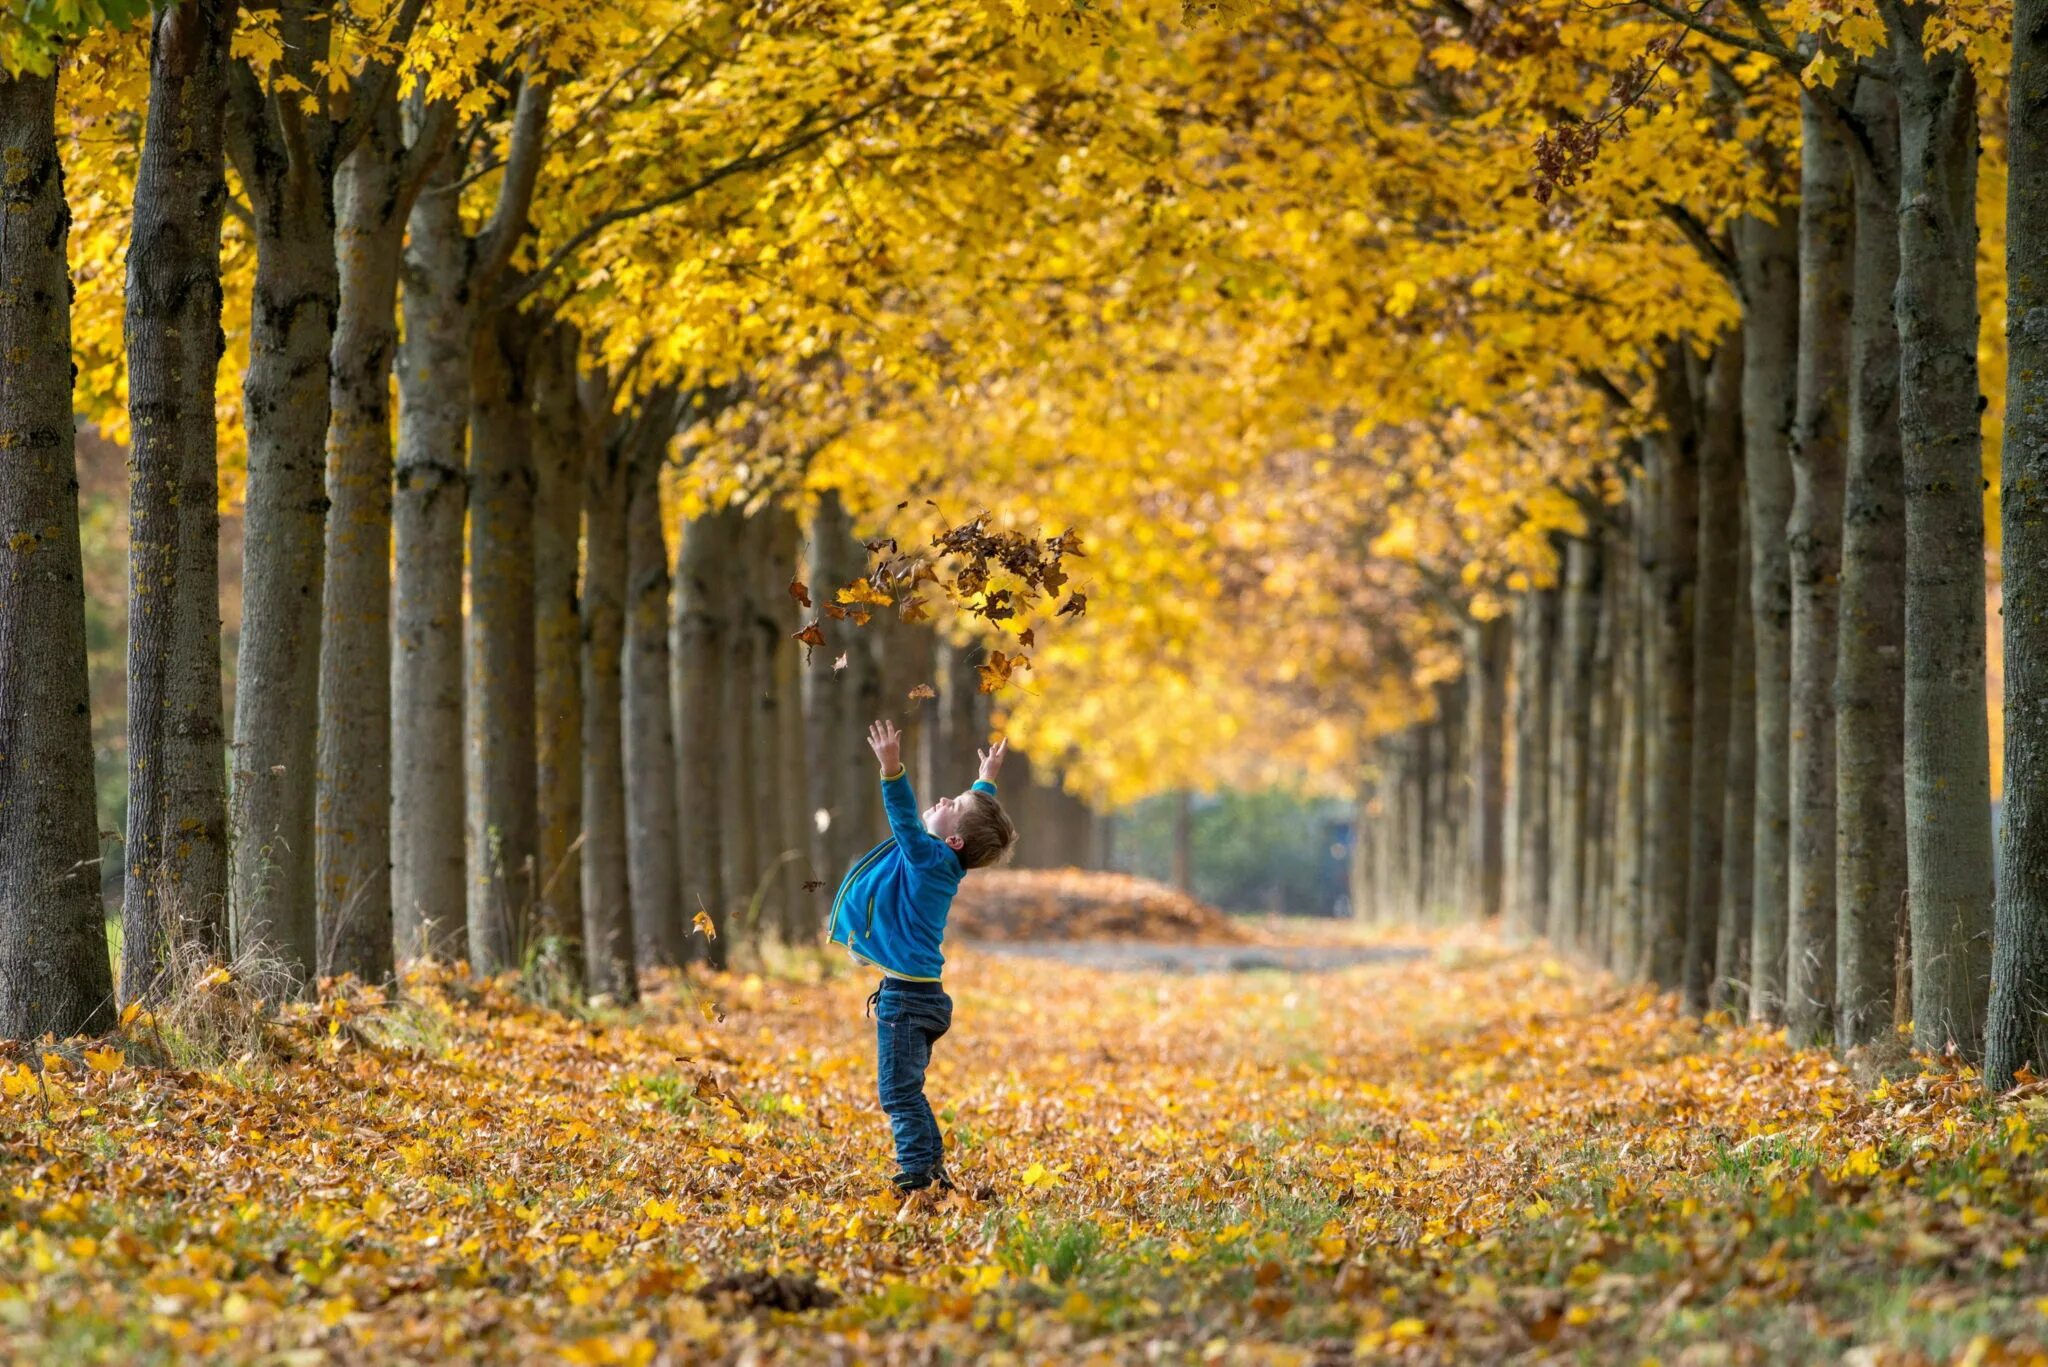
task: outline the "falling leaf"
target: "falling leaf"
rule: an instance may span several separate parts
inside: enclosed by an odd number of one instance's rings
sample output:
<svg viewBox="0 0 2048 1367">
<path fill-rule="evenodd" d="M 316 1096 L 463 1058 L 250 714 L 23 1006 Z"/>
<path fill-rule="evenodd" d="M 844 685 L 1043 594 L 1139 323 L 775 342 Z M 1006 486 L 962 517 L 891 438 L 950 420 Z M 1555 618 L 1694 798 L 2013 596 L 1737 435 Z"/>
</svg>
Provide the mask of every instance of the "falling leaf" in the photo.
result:
<svg viewBox="0 0 2048 1367">
<path fill-rule="evenodd" d="M 812 600 L 807 585 L 802 582 L 800 578 L 793 577 L 787 591 L 800 607 L 807 609 L 812 607 Z"/>
<path fill-rule="evenodd" d="M 826 644 L 820 622 L 813 621 L 794 634 L 794 638 L 805 646 L 805 662 L 809 663 L 813 650 Z"/>
<path fill-rule="evenodd" d="M 1085 594 L 1074 591 L 1054 615 L 1062 617 L 1072 615 L 1078 616 L 1085 613 L 1087 606 L 1087 599 Z"/>
<path fill-rule="evenodd" d="M 721 1008 L 714 1002 L 707 998 L 699 1001 L 699 1010 L 705 1019 L 715 1024 L 722 1024 L 726 1017 Z"/>
<path fill-rule="evenodd" d="M 848 653 L 843 652 L 834 660 L 832 668 L 835 672 L 842 671 L 848 667 L 849 659 Z"/>
<path fill-rule="evenodd" d="M 938 696 L 935 688 L 927 683 L 920 683 L 909 690 L 907 696 L 911 701 L 933 699 Z"/>
<path fill-rule="evenodd" d="M 813 879 L 804 881 L 802 887 L 805 892 L 814 892 L 827 886 L 824 880 Z"/>
<path fill-rule="evenodd" d="M 693 916 L 692 925 L 695 932 L 701 934 L 708 940 L 716 940 L 718 936 L 718 931 L 713 919 L 707 910 L 700 908 Z"/>
</svg>

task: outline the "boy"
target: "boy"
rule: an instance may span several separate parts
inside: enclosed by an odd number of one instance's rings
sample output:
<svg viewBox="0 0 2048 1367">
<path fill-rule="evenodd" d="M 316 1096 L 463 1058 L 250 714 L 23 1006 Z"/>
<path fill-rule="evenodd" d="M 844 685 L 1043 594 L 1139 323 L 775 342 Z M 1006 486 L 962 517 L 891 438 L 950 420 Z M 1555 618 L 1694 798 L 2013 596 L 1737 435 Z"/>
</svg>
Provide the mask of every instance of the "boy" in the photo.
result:
<svg viewBox="0 0 2048 1367">
<path fill-rule="evenodd" d="M 943 1167 L 941 1134 L 922 1087 L 933 1044 L 950 1027 L 952 1002 L 941 986 L 941 944 L 949 909 L 965 871 L 1006 859 L 1016 841 L 1015 826 L 996 798 L 996 779 L 1006 753 L 1005 740 L 980 753 L 979 779 L 959 797 L 942 797 L 920 814 L 900 758 L 900 736 L 892 723 L 875 722 L 867 737 L 880 766 L 883 803 L 892 835 L 856 861 L 834 896 L 830 940 L 847 945 L 855 960 L 878 969 L 884 976 L 867 1003 L 876 1021 L 879 1101 L 892 1126 L 899 1170 L 892 1182 L 905 1195 L 931 1187 L 954 1188 Z"/>
</svg>

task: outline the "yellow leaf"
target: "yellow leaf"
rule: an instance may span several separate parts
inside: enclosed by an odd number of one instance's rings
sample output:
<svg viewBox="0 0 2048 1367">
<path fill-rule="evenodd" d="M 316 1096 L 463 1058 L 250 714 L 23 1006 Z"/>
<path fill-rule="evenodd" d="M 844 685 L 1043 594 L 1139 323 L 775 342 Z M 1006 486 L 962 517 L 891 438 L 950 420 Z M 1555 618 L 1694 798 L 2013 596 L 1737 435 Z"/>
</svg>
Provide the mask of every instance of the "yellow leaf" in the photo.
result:
<svg viewBox="0 0 2048 1367">
<path fill-rule="evenodd" d="M 88 1065 L 100 1072 L 110 1074 L 119 1070 L 125 1061 L 122 1051 L 110 1045 L 86 1049 L 83 1056 Z"/>
<path fill-rule="evenodd" d="M 695 931 L 703 935 L 709 940 L 715 940 L 718 936 L 717 927 L 706 910 L 701 909 L 694 915 L 692 924 Z"/>
</svg>

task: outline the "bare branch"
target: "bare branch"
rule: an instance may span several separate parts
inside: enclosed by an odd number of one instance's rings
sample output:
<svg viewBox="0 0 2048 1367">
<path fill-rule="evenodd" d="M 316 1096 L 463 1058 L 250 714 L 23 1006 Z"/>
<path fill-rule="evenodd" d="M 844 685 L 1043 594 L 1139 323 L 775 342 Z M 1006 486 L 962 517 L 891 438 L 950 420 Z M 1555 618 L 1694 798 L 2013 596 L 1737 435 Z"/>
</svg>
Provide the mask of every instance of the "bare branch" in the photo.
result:
<svg viewBox="0 0 2048 1367">
<path fill-rule="evenodd" d="M 510 136 L 506 172 L 491 219 L 477 239 L 476 280 L 483 287 L 495 279 L 509 262 L 515 246 L 526 229 L 540 167 L 552 89 L 551 77 L 530 72 L 522 80 Z"/>
</svg>

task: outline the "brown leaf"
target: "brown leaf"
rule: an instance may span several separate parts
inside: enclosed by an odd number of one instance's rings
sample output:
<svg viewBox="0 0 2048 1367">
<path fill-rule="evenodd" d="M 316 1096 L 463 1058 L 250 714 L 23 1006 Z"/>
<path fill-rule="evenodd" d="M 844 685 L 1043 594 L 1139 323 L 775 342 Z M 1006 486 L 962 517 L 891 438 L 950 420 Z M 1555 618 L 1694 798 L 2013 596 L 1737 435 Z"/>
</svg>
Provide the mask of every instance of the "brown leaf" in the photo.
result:
<svg viewBox="0 0 2048 1367">
<path fill-rule="evenodd" d="M 806 664 L 811 660 L 813 650 L 826 644 L 820 622 L 812 621 L 792 636 L 804 644 Z"/>
<path fill-rule="evenodd" d="M 805 892 L 814 892 L 826 886 L 824 880 L 813 879 L 804 881 L 802 887 Z"/>
<path fill-rule="evenodd" d="M 937 697 L 936 691 L 929 683 L 921 683 L 909 690 L 907 697 L 912 700 L 932 699 Z"/>
<path fill-rule="evenodd" d="M 802 607 L 807 609 L 812 607 L 812 600 L 807 586 L 798 578 L 793 577 L 788 590 L 792 598 Z"/>
<path fill-rule="evenodd" d="M 1066 602 L 1056 612 L 1055 616 L 1081 615 L 1085 613 L 1087 605 L 1086 595 L 1077 591 L 1071 594 Z"/>
</svg>

